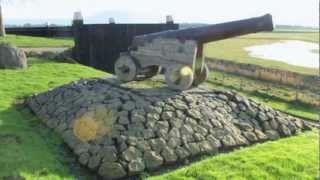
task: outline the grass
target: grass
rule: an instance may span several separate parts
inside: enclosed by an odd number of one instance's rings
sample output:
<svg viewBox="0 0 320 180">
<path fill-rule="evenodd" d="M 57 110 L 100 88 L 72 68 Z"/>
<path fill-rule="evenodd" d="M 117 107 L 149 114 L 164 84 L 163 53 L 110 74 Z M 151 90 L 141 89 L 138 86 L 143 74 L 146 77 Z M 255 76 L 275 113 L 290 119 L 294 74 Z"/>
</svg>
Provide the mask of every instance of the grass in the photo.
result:
<svg viewBox="0 0 320 180">
<path fill-rule="evenodd" d="M 319 97 L 317 96 L 317 92 L 313 92 L 307 89 L 297 91 L 295 88 L 288 86 L 262 81 L 218 71 L 210 72 L 209 80 L 207 82 L 208 85 L 214 88 L 222 89 L 226 89 L 233 90 L 239 93 L 257 101 L 265 104 L 273 108 L 289 114 L 307 119 L 314 120 L 319 120 L 318 112 L 315 107 L 320 106 Z"/>
<path fill-rule="evenodd" d="M 296 72 L 305 74 L 314 75 L 319 75 L 319 70 L 315 68 L 311 68 L 291 65 L 283 62 L 273 60 L 269 60 L 251 57 L 243 48 L 250 46 L 268 44 L 280 41 L 281 40 L 300 40 L 317 43 L 319 42 L 319 33 L 311 32 L 291 32 L 293 33 L 285 32 L 274 32 L 272 33 L 260 33 L 249 35 L 239 37 L 210 43 L 206 44 L 204 50 L 204 54 L 208 57 L 218 58 L 227 60 L 231 60 L 240 63 L 246 63 L 258 65 L 265 67 L 278 69 Z"/>
<path fill-rule="evenodd" d="M 31 114 L 27 112 L 23 113 L 16 107 L 12 105 L 17 99 L 37 93 L 42 92 L 55 87 L 81 78 L 106 76 L 107 74 L 81 65 L 58 63 L 36 59 L 30 59 L 30 67 L 26 70 L 0 70 L 0 77 L 0 118 L 0 177 L 12 175 L 20 175 L 28 179 L 74 179 L 69 170 L 68 164 L 64 161 L 64 157 L 59 148 L 62 143 L 60 138 L 46 128 L 38 128 L 40 121 Z M 233 166 L 224 165 L 225 171 L 231 172 L 235 171 L 240 172 L 243 168 L 247 168 L 245 176 L 253 176 L 258 175 L 262 177 L 268 172 L 268 177 L 291 177 L 297 175 L 297 177 L 311 177 L 316 175 L 314 170 L 315 164 L 316 149 L 313 147 L 316 143 L 316 137 L 315 133 L 309 133 L 295 137 L 282 140 L 276 145 L 270 143 L 257 146 L 258 147 L 262 146 L 261 151 L 268 152 L 269 156 L 260 153 L 249 153 L 253 148 L 246 148 L 248 152 L 244 155 L 239 152 L 230 153 L 231 159 L 226 159 L 225 162 L 231 162 L 237 165 L 243 164 L 244 160 L 248 160 L 247 166 L 239 168 L 233 168 Z M 221 171 L 215 167 L 204 167 L 200 166 L 195 168 L 193 174 L 200 174 L 204 173 L 203 178 L 209 173 L 218 173 Z M 130 83 L 130 86 L 140 87 L 161 86 L 162 82 L 156 82 L 149 81 L 145 82 L 136 82 Z M 257 163 L 264 165 L 266 169 L 249 168 L 253 166 L 257 166 Z M 286 156 L 280 156 L 279 149 L 287 152 Z M 283 167 L 285 162 L 285 164 L 292 161 L 296 163 Z M 298 168 L 301 174 L 293 173 Z M 267 166 L 272 159 L 272 166 Z M 275 171 L 275 176 L 272 176 L 271 171 Z M 251 160 L 258 157 L 259 161 Z M 252 155 L 246 159 L 246 154 Z M 278 154 L 271 158 L 271 154 Z M 305 154 L 309 154 L 307 160 Z M 183 175 L 176 176 L 183 178 Z M 28 111 L 24 109 L 21 111 Z M 214 158 L 221 158 L 219 156 Z M 236 174 L 239 176 L 243 174 Z"/>
<path fill-rule="evenodd" d="M 0 179 L 4 176 L 20 175 L 28 179 L 74 179 L 70 174 L 68 165 L 64 162 L 64 158 L 59 148 L 62 144 L 61 139 L 55 134 L 45 128 L 37 128 L 41 122 L 28 112 L 23 113 L 16 107 L 12 105 L 18 98 L 29 96 L 35 93 L 43 92 L 60 85 L 82 78 L 106 76 L 106 73 L 101 72 L 85 66 L 70 64 L 56 63 L 38 59 L 29 59 L 29 65 L 32 65 L 26 70 L 0 70 L 0 155 Z M 28 111 L 24 109 L 21 111 Z"/>
<path fill-rule="evenodd" d="M 316 131 L 313 131 L 293 137 L 279 140 L 274 142 L 269 142 L 242 149 L 237 151 L 221 155 L 207 158 L 207 159 L 190 165 L 172 172 L 159 176 L 147 178 L 150 180 L 201 180 L 230 179 L 266 179 L 270 180 L 274 179 L 289 180 L 294 179 L 298 180 L 317 179 L 319 176 L 318 172 L 319 158 L 319 146 L 318 141 L 319 137 Z"/>
<path fill-rule="evenodd" d="M 42 47 L 72 47 L 74 46 L 74 42 L 73 39 L 69 38 L 52 38 L 36 37 L 26 36 L 8 35 L 5 37 L 0 37 L 0 43 L 10 43 L 15 45 L 19 47 L 37 48 Z"/>
</svg>

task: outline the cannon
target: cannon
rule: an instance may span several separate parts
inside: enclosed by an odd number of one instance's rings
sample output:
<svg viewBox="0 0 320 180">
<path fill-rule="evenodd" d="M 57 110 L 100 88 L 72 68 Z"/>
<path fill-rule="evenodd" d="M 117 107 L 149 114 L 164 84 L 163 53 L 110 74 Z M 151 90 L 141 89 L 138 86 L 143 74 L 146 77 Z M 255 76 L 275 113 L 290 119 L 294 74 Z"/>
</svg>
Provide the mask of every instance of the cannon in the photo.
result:
<svg viewBox="0 0 320 180">
<path fill-rule="evenodd" d="M 172 30 L 142 35 L 134 37 L 132 43 L 127 52 L 122 52 L 116 62 L 114 67 L 115 73 L 118 79 L 125 82 L 150 78 L 160 73 L 164 73 L 166 83 L 170 88 L 178 90 L 186 90 L 193 86 L 197 86 L 203 82 L 208 78 L 209 70 L 202 56 L 202 50 L 205 43 L 231 38 L 237 36 L 264 31 L 273 31 L 273 26 L 272 17 L 269 13 L 264 16 L 241 20 L 187 29 Z"/>
</svg>

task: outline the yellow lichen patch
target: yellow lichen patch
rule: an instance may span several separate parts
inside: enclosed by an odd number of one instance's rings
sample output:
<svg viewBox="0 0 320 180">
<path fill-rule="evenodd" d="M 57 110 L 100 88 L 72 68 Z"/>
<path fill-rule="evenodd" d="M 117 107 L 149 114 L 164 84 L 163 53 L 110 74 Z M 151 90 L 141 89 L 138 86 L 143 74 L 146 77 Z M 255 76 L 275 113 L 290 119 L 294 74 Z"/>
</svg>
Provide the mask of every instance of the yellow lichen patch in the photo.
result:
<svg viewBox="0 0 320 180">
<path fill-rule="evenodd" d="M 107 135 L 109 135 L 111 132 L 114 119 L 113 115 L 112 110 L 105 107 L 105 105 L 96 105 L 89 108 L 88 107 L 88 112 L 83 115 L 74 122 L 74 125 L 73 129 L 74 135 L 83 141 L 87 141 L 94 140 L 100 137 Z"/>
<path fill-rule="evenodd" d="M 88 141 L 96 139 L 97 135 L 97 124 L 95 120 L 92 117 L 85 115 L 75 121 L 73 131 L 75 136 L 79 138 L 82 141 Z"/>
</svg>

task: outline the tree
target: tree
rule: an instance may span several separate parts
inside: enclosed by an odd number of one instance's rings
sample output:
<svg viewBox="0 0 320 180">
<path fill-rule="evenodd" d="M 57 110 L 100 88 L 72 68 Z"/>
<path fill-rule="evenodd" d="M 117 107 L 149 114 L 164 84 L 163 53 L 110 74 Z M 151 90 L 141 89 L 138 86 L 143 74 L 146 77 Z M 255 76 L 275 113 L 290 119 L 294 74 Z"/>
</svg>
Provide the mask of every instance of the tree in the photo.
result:
<svg viewBox="0 0 320 180">
<path fill-rule="evenodd" d="M 5 26 L 3 21 L 2 6 L 3 0 L 0 0 L 0 37 L 4 37 L 6 33 L 5 32 Z"/>
</svg>

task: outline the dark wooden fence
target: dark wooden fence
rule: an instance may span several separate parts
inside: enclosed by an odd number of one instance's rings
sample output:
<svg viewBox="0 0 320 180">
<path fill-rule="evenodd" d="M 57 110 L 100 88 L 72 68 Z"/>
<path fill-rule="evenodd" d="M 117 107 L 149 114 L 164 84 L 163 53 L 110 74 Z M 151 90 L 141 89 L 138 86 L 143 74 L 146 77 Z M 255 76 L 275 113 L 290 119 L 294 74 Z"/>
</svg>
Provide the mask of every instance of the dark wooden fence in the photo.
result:
<svg viewBox="0 0 320 180">
<path fill-rule="evenodd" d="M 8 34 L 23 35 L 30 36 L 49 37 L 72 37 L 73 35 L 72 27 L 70 26 L 59 26 L 55 27 L 14 27 L 6 28 L 6 33 Z"/>
<path fill-rule="evenodd" d="M 93 67 L 110 73 L 114 73 L 114 64 L 119 56 L 120 52 L 126 51 L 131 43 L 134 36 L 144 34 L 163 31 L 173 29 L 178 29 L 178 24 L 169 23 L 165 24 L 104 24 L 84 25 L 80 23 L 74 25 L 75 50 L 74 53 L 75 57 L 79 63 L 85 65 Z"/>
</svg>

